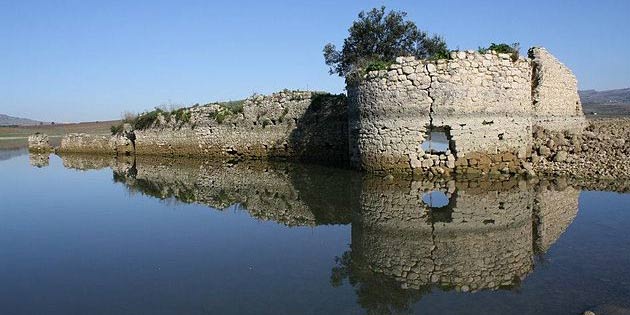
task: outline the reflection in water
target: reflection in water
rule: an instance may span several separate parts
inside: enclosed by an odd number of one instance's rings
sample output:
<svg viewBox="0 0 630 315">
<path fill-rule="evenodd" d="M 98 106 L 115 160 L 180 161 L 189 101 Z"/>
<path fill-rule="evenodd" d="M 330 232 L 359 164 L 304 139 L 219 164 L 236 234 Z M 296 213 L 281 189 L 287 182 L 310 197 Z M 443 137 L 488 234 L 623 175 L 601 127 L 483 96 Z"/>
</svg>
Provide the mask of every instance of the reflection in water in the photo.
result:
<svg viewBox="0 0 630 315">
<path fill-rule="evenodd" d="M 29 162 L 31 166 L 37 167 L 39 168 L 48 166 L 50 161 L 49 154 L 29 153 Z"/>
<path fill-rule="evenodd" d="M 579 190 L 561 181 L 492 180 L 386 180 L 380 177 L 324 167 L 280 163 L 244 162 L 234 164 L 192 160 L 123 157 L 119 158 L 68 155 L 62 157 L 64 166 L 79 169 L 112 167 L 114 181 L 123 184 L 133 193 L 139 193 L 161 199 L 174 199 L 180 202 L 204 204 L 220 210 L 236 204 L 255 218 L 274 221 L 287 226 L 312 226 L 324 224 L 352 224 L 352 242 L 349 250 L 336 259 L 331 273 L 331 284 L 336 287 L 347 280 L 355 289 L 361 306 L 373 313 L 396 313 L 406 311 L 425 294 L 436 288 L 461 292 L 475 292 L 483 290 L 516 289 L 534 268 L 534 257 L 545 253 L 568 227 L 577 214 Z M 444 199 L 437 203 L 427 202 L 426 195 L 439 194 Z"/>
<path fill-rule="evenodd" d="M 314 226 L 324 224 L 348 224 L 351 220 L 352 201 L 350 197 L 353 185 L 349 185 L 354 172 L 315 166 L 305 166 L 285 163 L 271 164 L 263 162 L 243 162 L 235 164 L 187 159 L 169 159 L 149 157 L 120 157 L 116 158 L 75 155 L 64 155 L 62 159 L 65 167 L 82 170 L 97 169 L 109 166 L 113 169 L 113 178 L 115 182 L 125 184 L 131 193 L 139 193 L 161 199 L 173 199 L 180 202 L 204 204 L 216 209 L 224 209 L 236 204 L 252 216 L 262 220 L 271 220 L 287 226 Z"/>
<path fill-rule="evenodd" d="M 0 144 L 0 161 L 8 160 L 21 155 L 28 154 L 28 150 L 25 148 L 21 147 L 5 149 L 2 148 L 1 141 Z"/>
<path fill-rule="evenodd" d="M 89 156 L 80 154 L 67 154 L 62 157 L 62 162 L 64 167 L 66 168 L 78 170 L 96 170 L 106 168 L 110 168 L 114 169 L 118 167 L 122 167 L 120 163 L 128 163 L 134 161 L 127 159 L 120 159 L 116 157 L 107 155 L 93 155 Z"/>
<path fill-rule="evenodd" d="M 570 187 L 514 180 L 502 181 L 454 181 L 434 182 L 412 181 L 388 182 L 373 178 L 362 181 L 360 208 L 352 223 L 352 249 L 337 259 L 337 266 L 333 269 L 332 282 L 338 285 L 345 277 L 356 289 L 362 306 L 376 313 L 395 313 L 405 310 L 433 287 L 464 292 L 517 288 L 534 267 L 533 255 L 546 252 L 576 217 L 579 191 Z M 432 191 L 445 191 L 451 196 L 447 206 L 431 208 L 421 197 Z M 387 287 L 385 295 L 383 286 Z"/>
</svg>

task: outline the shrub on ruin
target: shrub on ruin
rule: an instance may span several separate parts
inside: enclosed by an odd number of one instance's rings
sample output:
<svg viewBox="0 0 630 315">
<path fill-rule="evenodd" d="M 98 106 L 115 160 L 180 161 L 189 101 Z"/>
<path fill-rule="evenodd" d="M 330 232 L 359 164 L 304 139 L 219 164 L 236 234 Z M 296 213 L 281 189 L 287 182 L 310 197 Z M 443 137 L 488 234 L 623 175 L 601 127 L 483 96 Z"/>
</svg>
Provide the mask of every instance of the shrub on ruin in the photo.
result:
<svg viewBox="0 0 630 315">
<path fill-rule="evenodd" d="M 317 111 L 329 107 L 330 105 L 341 106 L 346 102 L 346 96 L 342 93 L 337 95 L 328 93 L 323 93 L 320 92 L 316 93 L 312 93 L 311 98 L 311 103 L 308 110 Z"/>
<path fill-rule="evenodd" d="M 111 134 L 114 135 L 118 135 L 122 133 L 123 129 L 123 123 L 118 123 L 120 124 L 112 125 L 110 128 Z"/>
<path fill-rule="evenodd" d="M 369 67 L 374 70 L 384 69 L 387 63 L 393 63 L 398 56 L 414 56 L 419 58 L 430 59 L 441 57 L 447 57 L 449 53 L 445 41 L 438 35 L 430 35 L 426 32 L 419 29 L 414 22 L 406 20 L 407 12 L 393 10 L 386 13 L 385 6 L 379 8 L 375 8 L 367 12 L 362 11 L 349 29 L 349 36 L 345 39 L 341 50 L 337 50 L 336 46 L 330 42 L 324 47 L 323 52 L 326 64 L 330 67 L 330 74 L 336 74 L 347 77 L 353 74 L 359 73 Z"/>
<path fill-rule="evenodd" d="M 187 108 L 182 108 L 170 110 L 165 110 L 164 107 L 156 107 L 153 111 L 149 111 L 138 115 L 128 112 L 123 115 L 123 119 L 122 124 L 110 127 L 113 135 L 122 133 L 122 127 L 124 123 L 129 123 L 134 130 L 144 130 L 153 127 L 160 122 L 159 117 L 162 116 L 167 121 L 174 120 L 180 127 L 190 122 L 191 118 L 191 111 Z"/>
<path fill-rule="evenodd" d="M 174 116 L 176 122 L 180 124 L 184 124 L 190 122 L 191 116 L 191 114 L 189 110 L 185 108 L 179 108 L 181 109 L 174 110 L 171 115 Z"/>
<path fill-rule="evenodd" d="M 223 123 L 226 119 L 230 117 L 238 114 L 243 113 L 244 109 L 245 100 L 239 100 L 235 101 L 220 102 L 210 103 L 205 106 L 214 105 L 219 105 L 219 108 L 214 112 L 210 113 L 210 118 L 215 119 L 219 124 Z"/>
<path fill-rule="evenodd" d="M 365 70 L 366 72 L 382 70 L 386 70 L 392 65 L 392 61 L 374 60 L 369 62 L 368 62 L 366 67 Z"/>
<path fill-rule="evenodd" d="M 146 112 L 138 116 L 135 120 L 132 125 L 133 126 L 135 130 L 143 130 L 147 129 L 151 127 L 157 122 L 160 115 L 161 114 L 165 112 L 161 109 L 157 107 L 154 111 Z"/>
<path fill-rule="evenodd" d="M 232 113 L 235 114 L 242 113 L 245 100 L 238 100 L 236 101 L 231 101 L 219 103 L 221 106 L 227 109 Z"/>
<path fill-rule="evenodd" d="M 486 53 L 489 51 L 494 51 L 497 53 L 510 54 L 512 61 L 516 61 L 519 57 L 520 45 L 519 43 L 508 44 L 504 43 L 497 44 L 492 42 L 489 47 L 483 48 L 485 47 L 479 47 L 478 51 L 481 53 Z"/>
<path fill-rule="evenodd" d="M 226 118 L 227 118 L 233 114 L 228 110 L 224 108 L 221 108 L 216 111 L 210 114 L 211 118 L 213 118 L 220 124 L 222 124 Z"/>
</svg>

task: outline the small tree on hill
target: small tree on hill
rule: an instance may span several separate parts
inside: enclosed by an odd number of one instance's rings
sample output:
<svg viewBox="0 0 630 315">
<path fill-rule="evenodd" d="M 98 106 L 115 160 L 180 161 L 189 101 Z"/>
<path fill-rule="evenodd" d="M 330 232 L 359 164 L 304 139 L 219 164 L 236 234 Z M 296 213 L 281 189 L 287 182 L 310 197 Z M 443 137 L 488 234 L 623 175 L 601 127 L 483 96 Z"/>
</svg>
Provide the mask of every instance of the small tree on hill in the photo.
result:
<svg viewBox="0 0 630 315">
<path fill-rule="evenodd" d="M 359 13 L 358 18 L 349 29 L 349 35 L 345 40 L 341 50 L 337 50 L 334 44 L 330 43 L 325 46 L 323 50 L 325 61 L 330 68 L 330 74 L 337 74 L 345 77 L 359 69 L 369 69 L 373 70 L 387 68 L 398 56 L 415 56 L 419 58 L 439 59 L 448 57 L 447 45 L 441 37 L 436 35 L 430 36 L 425 32 L 418 29 L 414 22 L 405 20 L 407 13 L 400 11 L 390 11 L 386 14 L 384 6 L 380 8 L 375 8 L 368 12 L 363 11 Z"/>
</svg>

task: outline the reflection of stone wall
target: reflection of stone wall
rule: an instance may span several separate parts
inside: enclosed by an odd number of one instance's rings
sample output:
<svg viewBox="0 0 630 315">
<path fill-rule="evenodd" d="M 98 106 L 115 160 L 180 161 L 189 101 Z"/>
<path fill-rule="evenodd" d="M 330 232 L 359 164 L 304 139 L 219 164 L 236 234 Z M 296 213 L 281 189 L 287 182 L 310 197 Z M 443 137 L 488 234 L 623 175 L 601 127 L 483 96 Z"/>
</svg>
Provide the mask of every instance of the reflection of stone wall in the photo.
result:
<svg viewBox="0 0 630 315">
<path fill-rule="evenodd" d="M 466 292 L 516 287 L 533 270 L 533 256 L 548 251 L 576 217 L 579 192 L 562 181 L 544 182 L 511 179 L 490 181 L 474 180 L 393 180 L 323 167 L 311 167 L 286 163 L 245 162 L 234 164 L 181 159 L 159 159 L 148 157 L 111 158 L 90 156 L 63 155 L 64 166 L 80 169 L 99 168 L 109 164 L 114 172 L 114 180 L 127 186 L 130 191 L 162 199 L 172 198 L 182 202 L 208 205 L 220 209 L 239 203 L 252 217 L 291 226 L 311 226 L 323 224 L 346 224 L 352 222 L 352 250 L 344 255 L 335 273 L 341 277 L 351 277 L 353 285 L 361 287 L 359 295 L 383 297 L 378 303 L 387 303 L 387 296 L 380 295 L 380 282 L 400 289 L 396 294 L 396 304 L 417 299 L 434 286 Z M 446 206 L 438 208 L 428 206 L 422 199 L 423 194 L 438 190 L 451 199 Z"/>
<path fill-rule="evenodd" d="M 80 170 L 84 171 L 87 170 L 96 170 L 111 167 L 116 164 L 116 158 L 112 156 L 106 155 L 98 155 L 76 154 L 64 154 L 61 156 L 62 162 L 64 167 L 71 169 Z"/>
<path fill-rule="evenodd" d="M 404 288 L 422 289 L 433 285 L 465 292 L 517 286 L 533 268 L 533 257 L 539 249 L 548 250 L 572 221 L 577 211 L 577 193 L 573 188 L 555 185 L 553 193 L 539 190 L 537 183 L 516 180 L 496 181 L 448 181 L 436 182 L 404 181 L 389 181 L 367 176 L 363 182 L 360 208 L 353 221 L 352 260 L 375 273 L 395 280 Z M 427 190 L 440 190 L 452 196 L 449 204 L 441 208 L 430 208 L 420 199 Z"/>
<path fill-rule="evenodd" d="M 47 153 L 43 154 L 33 153 L 29 153 L 29 162 L 31 166 L 40 167 L 45 167 L 49 165 L 49 154 Z"/>
<path fill-rule="evenodd" d="M 542 183 L 538 188 L 534 205 L 534 211 L 536 224 L 535 237 L 537 249 L 545 253 L 565 231 L 577 215 L 580 190 L 576 189 L 565 184 L 556 184 Z"/>
<path fill-rule="evenodd" d="M 205 204 L 218 209 L 222 209 L 235 204 L 239 204 L 254 217 L 264 220 L 269 220 L 290 226 L 301 225 L 334 224 L 345 224 L 350 222 L 350 204 L 348 196 L 329 199 L 325 198 L 317 199 L 302 190 L 303 184 L 306 188 L 326 192 L 329 179 L 350 187 L 342 182 L 350 179 L 343 171 L 335 170 L 336 176 L 323 172 L 311 172 L 307 169 L 289 164 L 270 164 L 262 162 L 247 162 L 232 164 L 183 159 L 157 159 L 150 157 L 118 157 L 74 155 L 62 155 L 64 166 L 76 169 L 96 169 L 109 166 L 113 169 L 115 181 L 123 183 L 132 191 L 162 199 L 172 198 L 181 202 Z M 328 176 L 322 180 L 317 178 L 320 173 Z"/>
<path fill-rule="evenodd" d="M 519 284 L 533 268 L 531 221 L 521 221 L 507 227 L 466 232 L 444 231 L 436 227 L 435 234 L 435 249 L 433 255 L 434 269 L 432 273 L 432 282 L 445 287 L 453 287 L 464 292 L 488 289 L 497 289 L 501 287 L 511 287 Z"/>
</svg>

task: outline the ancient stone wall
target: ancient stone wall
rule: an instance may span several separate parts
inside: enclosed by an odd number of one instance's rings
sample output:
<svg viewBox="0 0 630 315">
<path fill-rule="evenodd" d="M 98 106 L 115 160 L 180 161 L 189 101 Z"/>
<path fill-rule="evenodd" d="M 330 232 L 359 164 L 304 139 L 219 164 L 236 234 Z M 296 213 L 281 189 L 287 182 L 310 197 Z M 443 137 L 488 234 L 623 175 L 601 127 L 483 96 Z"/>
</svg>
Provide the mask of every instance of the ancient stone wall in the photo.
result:
<svg viewBox="0 0 630 315">
<path fill-rule="evenodd" d="M 168 121 L 161 117 L 161 121 L 148 129 L 135 131 L 136 138 L 135 142 L 137 155 L 182 155 L 256 159 L 265 158 L 315 161 L 332 164 L 344 164 L 347 160 L 347 118 L 345 97 L 319 93 L 300 91 L 285 91 L 266 96 L 258 95 L 245 100 L 241 111 L 228 110 L 219 105 L 213 105 L 194 107 L 190 109 L 190 122 L 181 125 L 174 121 Z"/>
<path fill-rule="evenodd" d="M 111 137 L 107 136 L 102 136 L 87 134 L 82 134 L 70 134 L 63 137 L 61 141 L 61 144 L 58 150 L 61 153 L 67 152 L 78 153 L 93 153 L 112 154 L 115 152 L 110 142 Z"/>
<path fill-rule="evenodd" d="M 544 48 L 540 47 L 534 47 L 529 50 L 529 56 L 532 61 L 533 76 L 532 77 L 532 96 L 534 115 L 534 124 L 538 125 L 547 129 L 556 130 L 564 130 L 571 129 L 578 130 L 585 126 L 585 120 L 582 109 L 580 98 L 577 92 L 577 80 L 571 70 L 559 61 Z"/>
<path fill-rule="evenodd" d="M 36 133 L 29 136 L 28 139 L 28 148 L 30 152 L 35 153 L 47 153 L 53 151 L 53 147 L 50 144 L 48 135 L 40 133 Z"/>
<path fill-rule="evenodd" d="M 412 163 L 425 155 L 420 146 L 423 140 L 430 122 L 429 115 L 432 101 L 427 90 L 431 81 L 424 64 L 418 63 L 414 69 L 410 64 L 405 67 L 406 72 L 412 77 L 408 79 L 400 64 L 395 64 L 390 71 L 369 72 L 366 80 L 357 85 L 348 85 L 348 107 L 351 162 L 356 166 L 369 171 L 376 171 L 392 169 L 409 169 Z M 414 166 L 419 166 L 416 161 Z"/>
<path fill-rule="evenodd" d="M 528 60 L 521 57 L 514 61 L 506 54 L 467 52 L 452 53 L 452 60 L 439 60 L 436 65 L 427 64 L 432 81 L 429 91 L 433 101 L 432 125 L 438 127 L 443 126 L 449 128 L 457 156 L 462 157 L 471 152 L 481 152 L 493 154 L 501 152 L 521 153 L 523 157 L 530 139 L 530 127 L 531 104 L 530 81 L 531 71 Z"/>
<path fill-rule="evenodd" d="M 57 151 L 61 153 L 97 154 L 114 155 L 118 154 L 125 155 L 129 155 L 133 154 L 133 144 L 129 139 L 121 135 L 111 136 L 87 134 L 85 133 L 73 133 L 67 135 L 62 138 L 61 143 Z"/>
<path fill-rule="evenodd" d="M 345 96 L 303 91 L 282 91 L 268 96 L 256 95 L 249 98 L 242 103 L 240 108 L 228 108 L 219 103 L 192 107 L 181 111 L 187 115 L 186 121 L 176 115 L 164 112 L 157 113 L 155 119 L 141 129 L 127 130 L 116 136 L 104 136 L 81 134 L 72 134 L 64 137 L 59 152 L 123 154 L 174 156 L 195 156 L 216 157 L 226 159 L 283 159 L 311 161 L 327 164 L 344 165 L 348 161 L 347 110 Z"/>
</svg>

